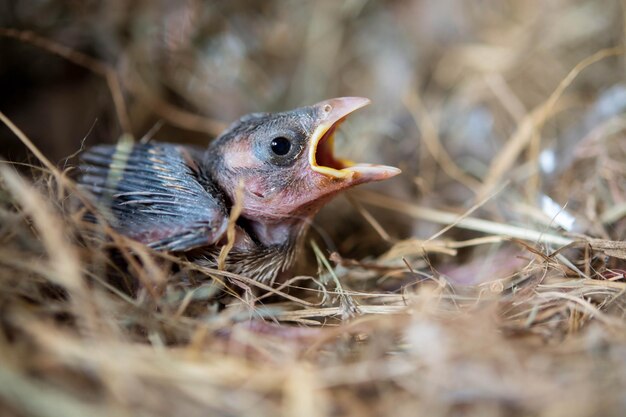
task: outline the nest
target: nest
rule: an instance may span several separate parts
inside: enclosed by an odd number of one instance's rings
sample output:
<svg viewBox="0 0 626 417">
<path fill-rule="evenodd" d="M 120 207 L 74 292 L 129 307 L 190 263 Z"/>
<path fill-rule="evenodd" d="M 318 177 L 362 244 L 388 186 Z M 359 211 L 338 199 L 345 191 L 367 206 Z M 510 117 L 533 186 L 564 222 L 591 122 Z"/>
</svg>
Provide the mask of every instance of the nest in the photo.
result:
<svg viewBox="0 0 626 417">
<path fill-rule="evenodd" d="M 540 13 L 530 3 L 500 2 L 463 3 L 398 1 L 375 5 L 364 2 L 320 3 L 307 12 L 269 2 L 253 10 L 235 2 L 194 15 L 195 1 L 177 10 L 142 4 L 120 16 L 113 6 L 93 13 L 48 2 L 51 9 L 79 14 L 84 20 L 64 28 L 46 28 L 49 36 L 7 28 L 0 32 L 12 45 L 8 57 L 27 45 L 81 67 L 103 87 L 96 104 L 118 122 L 86 135 L 90 141 L 147 134 L 164 140 L 175 131 L 180 141 L 199 141 L 197 132 L 217 133 L 229 118 L 266 105 L 265 110 L 335 96 L 347 89 L 390 105 L 348 125 L 342 153 L 402 166 L 405 175 L 384 187 L 356 190 L 320 214 L 299 274 L 274 287 L 218 269 L 204 268 L 166 253 L 155 252 L 101 225 L 83 222 L 83 197 L 65 166 L 48 160 L 60 133 L 50 130 L 50 142 L 37 137 L 37 113 L 23 102 L 1 117 L 15 143 L 32 155 L 26 170 L 13 159 L 0 164 L 0 405 L 5 415 L 366 416 L 375 415 L 562 416 L 624 415 L 626 379 L 626 242 L 626 161 L 622 48 L 612 46 L 622 36 L 619 5 L 581 1 L 557 2 Z M 122 48 L 118 29 L 137 28 L 145 11 L 168 19 L 160 50 L 149 36 L 133 31 Z M 233 87 L 226 106 L 214 105 L 229 73 L 217 65 L 218 58 L 236 68 L 246 87 Z M 83 33 L 96 16 L 103 21 L 90 43 L 98 56 L 87 54 L 69 33 Z M 310 31 L 289 38 L 284 24 L 306 23 Z M 212 86 L 187 91 L 199 78 L 209 77 Z M 354 135 L 372 139 L 365 146 L 349 140 Z M 198 57 L 197 39 L 211 41 Z M 318 98 L 308 85 L 313 81 L 323 86 Z M 245 25 L 206 25 L 215 20 Z M 56 151 L 68 156 L 79 145 Z M 332 83 L 328 74 L 348 74 Z M 104 50 L 120 59 L 111 65 Z M 327 73 L 314 63 L 330 62 Z M 406 28 L 401 36 L 389 21 Z M 389 47 L 372 50 L 367 42 Z M 145 68 L 154 59 L 158 67 Z"/>
</svg>

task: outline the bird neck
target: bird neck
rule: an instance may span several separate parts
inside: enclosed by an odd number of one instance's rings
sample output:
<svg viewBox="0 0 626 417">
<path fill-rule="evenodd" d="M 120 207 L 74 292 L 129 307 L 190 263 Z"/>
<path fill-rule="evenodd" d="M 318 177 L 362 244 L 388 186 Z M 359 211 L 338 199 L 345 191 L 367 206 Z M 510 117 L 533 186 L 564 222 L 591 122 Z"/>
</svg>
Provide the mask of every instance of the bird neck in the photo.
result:
<svg viewBox="0 0 626 417">
<path fill-rule="evenodd" d="M 246 227 L 255 240 L 263 246 L 269 247 L 274 246 L 293 247 L 298 246 L 305 234 L 310 223 L 309 219 L 288 219 L 277 222 L 267 222 L 251 220 L 248 219 Z"/>
</svg>

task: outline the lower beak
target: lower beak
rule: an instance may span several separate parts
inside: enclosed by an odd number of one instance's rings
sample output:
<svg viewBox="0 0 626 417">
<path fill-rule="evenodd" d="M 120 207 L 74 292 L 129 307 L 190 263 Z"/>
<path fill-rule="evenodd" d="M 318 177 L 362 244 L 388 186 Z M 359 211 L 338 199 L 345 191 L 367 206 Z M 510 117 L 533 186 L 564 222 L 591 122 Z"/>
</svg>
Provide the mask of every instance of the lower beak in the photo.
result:
<svg viewBox="0 0 626 417">
<path fill-rule="evenodd" d="M 326 100 L 315 105 L 319 110 L 321 121 L 313 133 L 309 150 L 309 164 L 314 171 L 331 178 L 351 180 L 361 182 L 380 181 L 400 174 L 401 170 L 394 167 L 374 164 L 358 163 L 348 160 L 335 158 L 333 152 L 334 133 L 340 124 L 345 120 L 348 115 L 370 103 L 370 99 L 359 97 L 345 97 Z"/>
</svg>

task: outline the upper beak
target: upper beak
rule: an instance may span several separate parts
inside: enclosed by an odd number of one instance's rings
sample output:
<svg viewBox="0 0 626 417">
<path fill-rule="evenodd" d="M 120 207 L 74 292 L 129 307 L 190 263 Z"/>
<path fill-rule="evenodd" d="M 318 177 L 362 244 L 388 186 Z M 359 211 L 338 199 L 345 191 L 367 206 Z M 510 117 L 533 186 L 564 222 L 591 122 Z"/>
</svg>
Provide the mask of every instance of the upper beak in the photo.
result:
<svg viewBox="0 0 626 417">
<path fill-rule="evenodd" d="M 321 121 L 313 133 L 311 139 L 311 145 L 309 149 L 309 162 L 312 169 L 317 172 L 332 178 L 358 180 L 365 182 L 383 180 L 399 174 L 401 170 L 394 167 L 381 165 L 357 163 L 344 159 L 335 159 L 333 153 L 333 138 L 335 130 L 345 119 L 351 113 L 371 103 L 370 99 L 359 97 L 343 97 L 322 101 L 313 107 L 318 107 Z M 320 165 L 318 159 L 322 151 L 328 160 L 326 165 Z"/>
</svg>

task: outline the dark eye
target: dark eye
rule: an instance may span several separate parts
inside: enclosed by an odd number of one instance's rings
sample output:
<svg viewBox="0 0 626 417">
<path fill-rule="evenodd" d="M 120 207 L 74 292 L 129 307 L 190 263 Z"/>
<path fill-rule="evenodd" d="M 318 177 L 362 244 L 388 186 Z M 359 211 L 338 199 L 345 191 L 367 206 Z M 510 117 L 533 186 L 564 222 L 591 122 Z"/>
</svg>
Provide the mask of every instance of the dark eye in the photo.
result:
<svg viewBox="0 0 626 417">
<path fill-rule="evenodd" d="M 278 167 L 287 167 L 291 166 L 297 162 L 304 149 L 307 137 L 299 132 L 294 132 L 287 129 L 274 129 L 274 126 L 270 126 L 273 130 L 264 132 L 261 130 L 255 140 L 255 152 L 260 160 Z"/>
<path fill-rule="evenodd" d="M 291 142 L 288 138 L 282 137 L 278 137 L 273 139 L 270 146 L 273 153 L 279 156 L 283 156 L 289 153 L 292 146 Z"/>
</svg>

